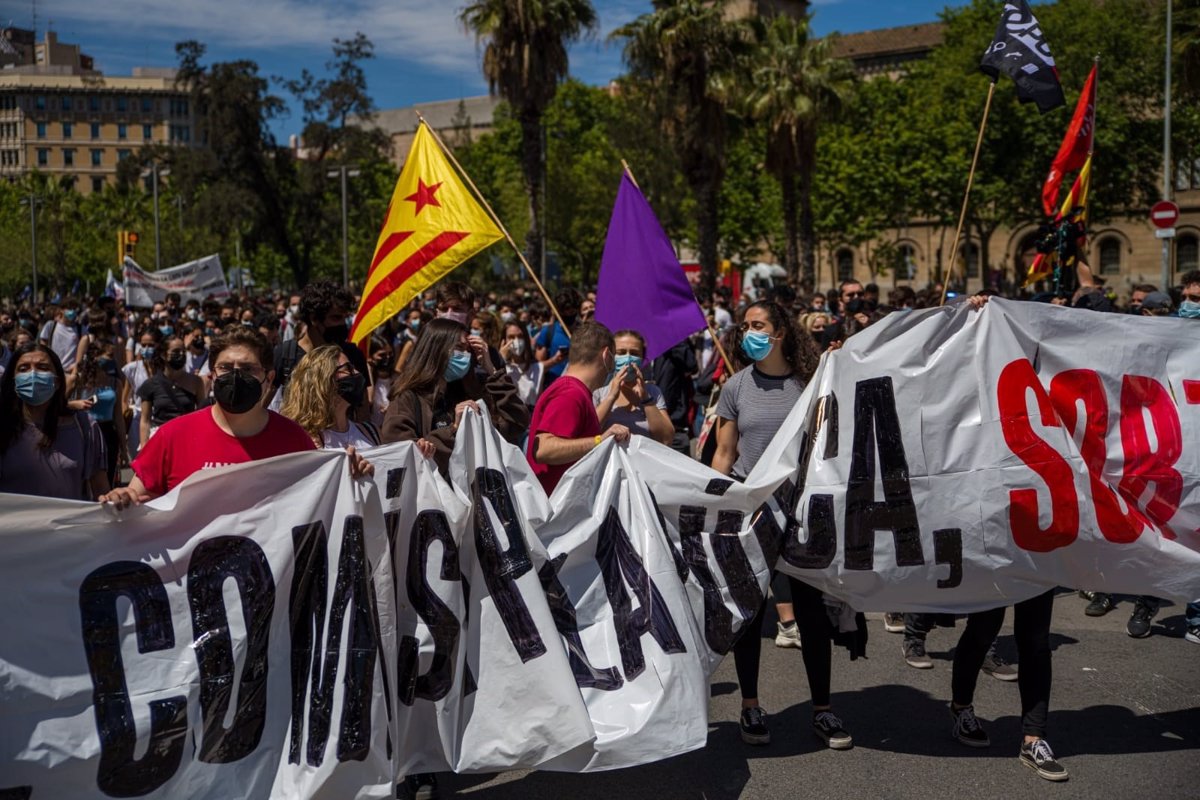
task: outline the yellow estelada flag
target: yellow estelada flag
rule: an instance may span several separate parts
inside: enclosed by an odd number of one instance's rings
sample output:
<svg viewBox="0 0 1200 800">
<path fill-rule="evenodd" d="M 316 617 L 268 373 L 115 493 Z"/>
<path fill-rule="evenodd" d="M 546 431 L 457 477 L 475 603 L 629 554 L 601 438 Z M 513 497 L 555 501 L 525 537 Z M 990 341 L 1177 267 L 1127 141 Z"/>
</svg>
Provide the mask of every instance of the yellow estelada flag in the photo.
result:
<svg viewBox="0 0 1200 800">
<path fill-rule="evenodd" d="M 498 226 L 468 191 L 429 130 L 425 122 L 421 121 L 389 204 L 349 339 L 357 345 L 411 301 L 463 262 L 505 236 Z"/>
<path fill-rule="evenodd" d="M 1087 205 L 1090 186 L 1090 176 L 1093 156 L 1089 155 L 1061 207 L 1056 223 L 1060 222 L 1073 212 L 1077 213 L 1079 223 L 1087 224 Z M 1053 257 L 1039 252 L 1031 266 L 1028 276 L 1023 284 L 1023 288 L 1048 278 L 1053 273 L 1054 263 Z"/>
</svg>

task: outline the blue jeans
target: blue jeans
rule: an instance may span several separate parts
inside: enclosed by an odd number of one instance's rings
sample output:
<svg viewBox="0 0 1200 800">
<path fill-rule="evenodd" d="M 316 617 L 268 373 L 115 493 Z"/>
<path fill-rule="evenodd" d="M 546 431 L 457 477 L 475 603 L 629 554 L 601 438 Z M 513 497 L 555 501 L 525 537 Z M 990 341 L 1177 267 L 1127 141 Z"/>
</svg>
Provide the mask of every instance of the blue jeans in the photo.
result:
<svg viewBox="0 0 1200 800">
<path fill-rule="evenodd" d="M 1200 627 L 1200 599 L 1187 603 L 1185 615 L 1186 623 L 1189 628 L 1194 627 Z"/>
</svg>

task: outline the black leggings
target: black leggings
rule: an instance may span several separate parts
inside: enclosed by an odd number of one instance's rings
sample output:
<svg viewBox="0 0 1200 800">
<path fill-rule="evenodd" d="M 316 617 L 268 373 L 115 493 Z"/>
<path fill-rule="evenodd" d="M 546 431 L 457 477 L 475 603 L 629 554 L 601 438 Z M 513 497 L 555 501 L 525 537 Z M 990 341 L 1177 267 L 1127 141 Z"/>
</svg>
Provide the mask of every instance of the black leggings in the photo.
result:
<svg viewBox="0 0 1200 800">
<path fill-rule="evenodd" d="M 831 657 L 832 646 L 831 626 L 820 591 L 796 579 L 787 578 L 783 580 L 790 590 L 791 598 L 780 597 L 781 592 L 776 592 L 776 602 L 792 602 L 802 645 L 802 655 L 814 706 L 826 706 L 830 705 Z M 745 628 L 733 648 L 735 667 L 743 699 L 758 699 L 758 680 L 762 642 L 761 632 L 766 605 L 765 599 L 756 616 Z M 773 587 L 783 577 L 777 574 L 772 583 Z"/>
<path fill-rule="evenodd" d="M 1018 682 L 1021 699 L 1023 734 L 1041 737 L 1045 734 L 1052 677 L 1052 664 L 1049 635 L 1053 606 L 1053 590 L 1014 605 L 1014 631 L 1019 661 Z M 988 650 L 1003 624 L 1005 607 L 970 614 L 954 655 L 952 679 L 953 702 L 960 707 L 972 704 L 978 676 Z"/>
</svg>

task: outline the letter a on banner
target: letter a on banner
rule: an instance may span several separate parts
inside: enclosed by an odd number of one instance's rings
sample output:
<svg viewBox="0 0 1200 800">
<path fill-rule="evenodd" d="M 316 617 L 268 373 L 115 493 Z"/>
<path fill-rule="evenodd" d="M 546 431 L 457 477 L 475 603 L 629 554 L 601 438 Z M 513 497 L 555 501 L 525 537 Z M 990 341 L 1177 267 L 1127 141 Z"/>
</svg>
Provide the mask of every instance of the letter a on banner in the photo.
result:
<svg viewBox="0 0 1200 800">
<path fill-rule="evenodd" d="M 417 296 L 466 260 L 504 236 L 495 223 L 473 198 L 422 121 L 419 126 L 387 210 L 349 340 L 357 344 Z"/>
</svg>

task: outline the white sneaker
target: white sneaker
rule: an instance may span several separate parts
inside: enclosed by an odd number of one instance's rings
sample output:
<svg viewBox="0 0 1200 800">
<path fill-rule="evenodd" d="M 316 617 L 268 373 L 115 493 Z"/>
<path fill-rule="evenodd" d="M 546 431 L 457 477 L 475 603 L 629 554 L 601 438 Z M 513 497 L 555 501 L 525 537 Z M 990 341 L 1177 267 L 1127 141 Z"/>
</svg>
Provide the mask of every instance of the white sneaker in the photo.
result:
<svg viewBox="0 0 1200 800">
<path fill-rule="evenodd" d="M 801 642 L 797 626 L 794 622 L 789 626 L 782 623 L 777 623 L 777 634 L 775 638 L 775 646 L 783 648 L 790 648 L 801 649 Z"/>
<path fill-rule="evenodd" d="M 903 614 L 888 612 L 884 614 L 884 628 L 886 632 L 893 633 L 903 633 L 905 630 L 904 618 Z"/>
</svg>

